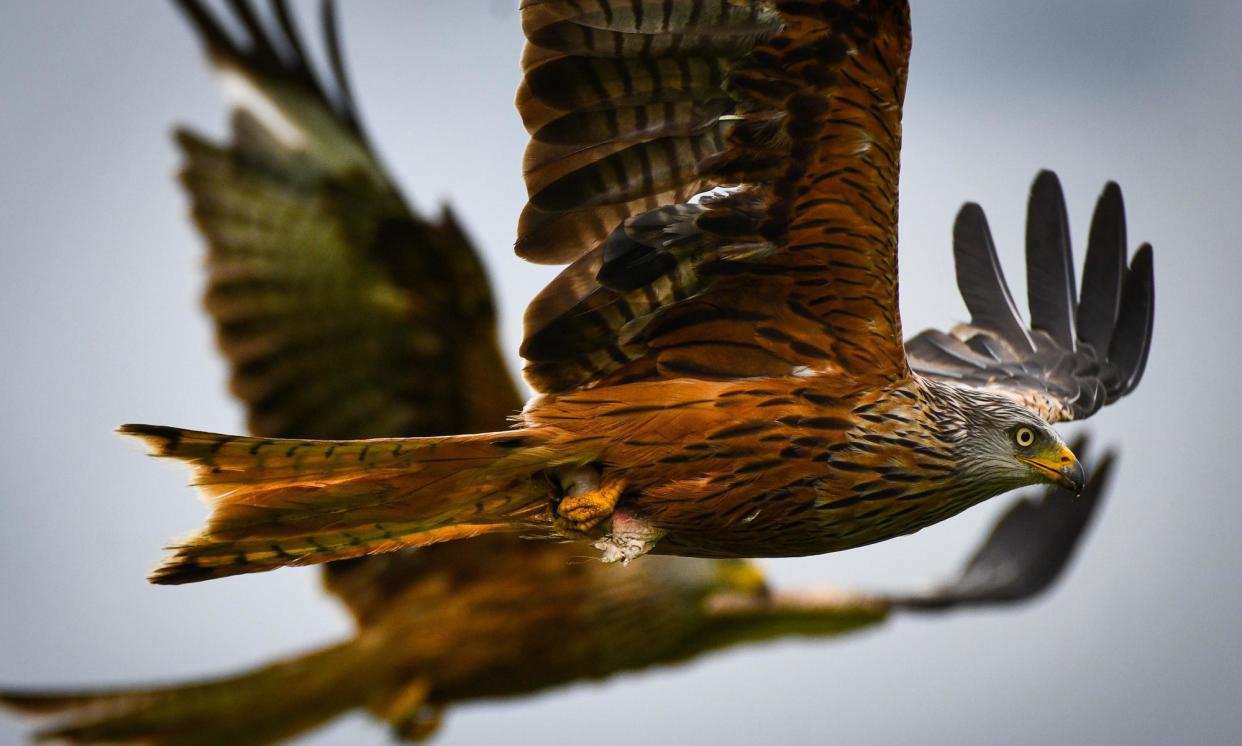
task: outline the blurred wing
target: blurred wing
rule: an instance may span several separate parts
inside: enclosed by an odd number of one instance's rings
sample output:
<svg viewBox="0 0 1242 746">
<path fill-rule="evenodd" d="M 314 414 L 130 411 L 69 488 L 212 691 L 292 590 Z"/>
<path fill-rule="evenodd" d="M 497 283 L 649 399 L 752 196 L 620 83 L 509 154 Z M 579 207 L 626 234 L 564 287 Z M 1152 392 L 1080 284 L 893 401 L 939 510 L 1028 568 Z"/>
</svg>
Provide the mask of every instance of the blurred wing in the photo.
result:
<svg viewBox="0 0 1242 746">
<path fill-rule="evenodd" d="M 1080 496 L 1058 488 L 1043 488 L 1041 496 L 1020 498 L 998 521 L 985 541 L 970 559 L 956 580 L 933 590 L 919 594 L 886 597 L 893 607 L 914 610 L 943 610 L 956 607 L 1019 602 L 1034 598 L 1052 586 L 1068 565 L 1093 517 L 1097 513 L 1109 487 L 1115 455 L 1109 451 L 1100 459 Z M 1072 447 L 1076 453 L 1085 454 L 1088 444 L 1087 437 L 1079 437 Z"/>
<path fill-rule="evenodd" d="M 415 216 L 383 172 L 356 115 L 346 77 L 331 4 L 325 4 L 323 23 L 335 89 L 330 96 L 314 75 L 284 3 L 276 3 L 279 32 L 264 30 L 247 4 L 230 5 L 252 39 L 244 51 L 199 2 L 178 0 L 229 89 L 243 91 L 231 146 L 222 149 L 184 132 L 179 136 L 188 158 L 184 179 L 193 197 L 196 220 L 210 243 L 208 305 L 233 371 L 233 389 L 248 406 L 251 432 L 268 437 L 366 438 L 499 431 L 523 404 L 497 346 L 492 294 L 475 249 L 447 210 L 437 223 Z M 335 562 L 325 566 L 325 583 L 362 621 L 388 604 L 396 589 L 426 576 L 426 566 L 409 550 L 375 557 Z M 285 56 L 275 50 L 276 35 L 283 37 Z"/>
<path fill-rule="evenodd" d="M 1140 247 L 1126 267 L 1126 237 L 1124 207 L 1119 187 L 1110 181 L 1098 200 L 1092 222 L 1081 291 L 1076 293 L 1073 261 L 1063 195 L 1055 173 L 1041 172 L 1032 186 L 1027 223 L 1027 271 L 1031 328 L 1021 320 L 1000 268 L 986 219 L 978 204 L 966 204 L 958 215 L 953 236 L 958 288 L 971 314 L 971 323 L 957 326 L 949 333 L 927 329 L 905 343 L 911 368 L 921 375 L 1005 394 L 1033 409 L 1050 422 L 1082 419 L 1133 390 L 1143 375 L 1152 336 L 1154 301 L 1152 250 L 1148 243 Z"/>
<path fill-rule="evenodd" d="M 186 131 L 177 136 L 186 158 L 182 179 L 192 198 L 194 219 L 209 244 L 206 307 L 215 321 L 220 346 L 232 366 L 232 389 L 249 407 L 250 430 L 259 435 L 310 438 L 413 436 L 500 428 L 521 403 L 495 344 L 493 298 L 473 246 L 447 211 L 435 222 L 414 215 L 382 169 L 359 125 L 344 73 L 331 3 L 324 5 L 324 28 L 331 74 L 326 86 L 316 77 L 284 2 L 276 2 L 270 29 L 245 2 L 228 4 L 247 39 L 236 42 L 200 1 L 178 0 L 236 103 L 231 142 L 222 148 Z"/>
<path fill-rule="evenodd" d="M 730 592 L 709 597 L 707 609 L 711 622 L 704 633 L 707 648 L 791 635 L 831 636 L 861 629 L 884 621 L 892 610 L 935 611 L 1020 602 L 1033 599 L 1052 586 L 1067 567 L 1108 489 L 1115 454 L 1106 453 L 1094 470 L 1081 496 L 1056 488 L 1044 488 L 1038 497 L 1021 498 L 999 519 L 956 580 L 922 593 L 900 595 L 863 593 L 817 588 L 763 594 Z M 1076 453 L 1087 453 L 1087 438 L 1081 437 L 1072 446 Z"/>
<path fill-rule="evenodd" d="M 348 642 L 280 661 L 233 676 L 139 688 L 107 688 L 72 690 L 0 691 L 0 704 L 19 714 L 45 721 L 31 741 L 62 744 L 124 744 L 128 746 L 212 746 L 223 744 L 254 746 L 285 741 L 365 702 L 373 687 L 375 660 Z"/>
<path fill-rule="evenodd" d="M 766 594 L 722 593 L 708 598 L 707 603 L 708 622 L 695 642 L 704 650 L 791 636 L 828 637 L 845 634 L 881 623 L 888 617 L 890 606 L 883 598 L 860 593 L 827 588 L 815 588 L 795 591 L 779 591 Z"/>
<path fill-rule="evenodd" d="M 539 391 L 554 392 L 650 377 L 728 378 L 845 369 L 863 380 L 887 380 L 907 374 L 896 303 L 896 224 L 901 115 L 910 45 L 908 5 L 894 0 L 737 2 L 695 0 L 525 0 L 521 14 L 528 41 L 517 104 L 531 137 L 524 166 L 530 199 L 519 224 L 517 252 L 534 261 L 571 264 L 528 306 L 523 351 L 526 378 Z"/>
</svg>

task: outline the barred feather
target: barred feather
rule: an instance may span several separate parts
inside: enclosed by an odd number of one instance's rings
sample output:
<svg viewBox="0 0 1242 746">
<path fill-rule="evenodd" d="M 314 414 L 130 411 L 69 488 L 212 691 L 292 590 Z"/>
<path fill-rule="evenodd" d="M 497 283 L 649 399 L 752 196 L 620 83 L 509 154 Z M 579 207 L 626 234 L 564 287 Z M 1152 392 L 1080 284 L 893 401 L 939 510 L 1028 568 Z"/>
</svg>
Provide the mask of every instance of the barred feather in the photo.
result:
<svg viewBox="0 0 1242 746">
<path fill-rule="evenodd" d="M 626 218 L 639 211 L 685 200 L 702 188 L 697 175 L 698 164 L 723 148 L 727 124 L 721 120 L 735 105 L 722 86 L 731 64 L 779 26 L 779 18 L 760 2 L 714 3 L 707 0 L 616 2 L 605 0 L 574 2 L 530 0 L 522 4 L 522 22 L 529 41 L 522 62 L 526 74 L 517 96 L 517 106 L 531 137 L 524 168 L 531 200 L 518 226 L 517 254 L 534 261 L 556 263 L 573 261 L 594 246 Z"/>
<path fill-rule="evenodd" d="M 523 350 L 527 378 L 539 391 L 556 392 L 654 376 L 728 377 L 787 373 L 795 369 L 852 370 L 890 380 L 905 372 L 896 307 L 896 187 L 901 108 L 909 46 L 908 14 L 904 4 L 824 2 L 776 4 L 769 10 L 737 3 L 729 13 L 750 9 L 759 22 L 743 34 L 749 45 L 730 58 L 690 58 L 668 73 L 669 56 L 657 56 L 645 67 L 629 56 L 636 47 L 622 43 L 615 57 L 537 55 L 540 66 L 529 66 L 519 104 L 532 137 L 526 172 L 530 201 L 519 228 L 519 255 L 538 247 L 540 261 L 578 260 L 530 306 Z M 734 38 L 699 13 L 711 4 L 661 3 L 662 14 L 640 3 L 626 6 L 633 14 L 608 21 L 638 24 L 633 33 L 659 48 L 660 29 L 682 17 L 700 49 L 714 35 L 722 45 Z M 695 175 L 701 187 L 742 183 L 741 191 L 703 201 L 692 226 L 665 206 L 621 223 L 637 197 L 688 182 Z M 547 147 L 538 141 L 553 112 L 579 106 L 591 111 L 609 101 L 601 145 Z M 683 138 L 646 139 L 648 135 L 706 120 L 682 100 L 696 98 L 699 108 L 732 103 L 719 147 L 700 147 L 691 159 Z M 532 227 L 569 219 L 580 224 L 589 216 L 598 220 L 572 250 L 563 244 L 574 232 L 557 233 L 557 240 L 526 241 Z M 608 246 L 648 246 L 640 267 L 620 274 L 596 256 L 606 229 Z M 655 129 L 626 108 L 638 100 L 662 96 L 673 102 Z M 695 319 L 736 321 L 738 341 L 720 338 L 717 325 L 699 325 Z M 540 47 L 544 25 L 527 23 L 528 49 Z M 574 4 L 558 4 L 555 25 L 574 17 Z M 542 157 L 553 152 L 572 153 L 564 162 Z M 599 273 L 594 288 L 587 279 L 587 266 Z M 627 146 L 635 136 L 643 146 Z"/>
<path fill-rule="evenodd" d="M 175 584 L 293 565 L 317 563 L 499 531 L 530 530 L 532 521 L 544 518 L 548 496 L 546 483 L 534 477 L 541 469 L 577 459 L 590 461 L 592 453 L 559 457 L 541 446 L 541 434 L 519 431 L 467 436 L 351 441 L 320 441 L 239 437 L 143 425 L 125 425 L 119 432 L 141 438 L 156 456 L 174 458 L 192 465 L 193 480 L 213 511 L 203 531 L 175 546 L 176 553 L 151 576 L 153 583 Z"/>
</svg>

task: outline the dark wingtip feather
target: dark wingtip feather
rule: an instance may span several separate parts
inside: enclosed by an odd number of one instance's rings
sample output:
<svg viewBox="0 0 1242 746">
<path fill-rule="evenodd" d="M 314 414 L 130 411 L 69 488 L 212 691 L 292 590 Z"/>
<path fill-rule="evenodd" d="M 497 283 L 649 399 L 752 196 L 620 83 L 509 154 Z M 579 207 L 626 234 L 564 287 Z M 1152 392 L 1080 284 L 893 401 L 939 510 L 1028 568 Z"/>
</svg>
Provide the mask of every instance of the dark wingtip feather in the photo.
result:
<svg viewBox="0 0 1242 746">
<path fill-rule="evenodd" d="M 954 251 L 956 276 L 959 291 L 968 308 L 974 325 L 995 330 L 1011 345 L 1021 350 L 1034 351 L 1034 346 L 1019 316 L 999 262 L 985 214 L 978 204 L 972 202 L 963 205 L 957 216 L 954 226 Z"/>
<path fill-rule="evenodd" d="M 213 14 L 198 0 L 174 0 L 175 6 L 182 12 L 206 47 L 209 55 L 229 58 L 239 60 L 244 56 L 231 38 L 223 29 Z"/>
<path fill-rule="evenodd" d="M 1132 390 L 1139 382 L 1144 372 L 1150 347 L 1154 323 L 1154 274 L 1153 251 L 1150 244 L 1143 244 L 1136 253 L 1126 274 L 1121 293 L 1121 309 L 1109 350 L 1110 361 L 1120 370 L 1123 385 L 1116 395 L 1120 396 Z"/>
<path fill-rule="evenodd" d="M 1027 286 L 1032 328 L 1047 332 L 1063 348 L 1073 351 L 1076 308 L 1076 288 L 1065 201 L 1061 184 L 1055 173 L 1043 169 L 1032 184 L 1029 198 L 1026 231 Z"/>
<path fill-rule="evenodd" d="M 208 55 L 216 65 L 236 68 L 262 87 L 273 84 L 297 87 L 323 105 L 367 145 L 363 138 L 350 91 L 341 68 L 339 42 L 330 3 L 324 3 L 325 35 L 334 80 L 327 81 L 339 89 L 333 92 L 338 101 L 330 97 L 314 68 L 286 0 L 271 0 L 271 13 L 275 23 L 265 23 L 248 0 L 229 0 L 224 6 L 244 32 L 237 41 L 226 31 L 209 8 L 200 0 L 174 0 L 207 48 Z"/>
<path fill-rule="evenodd" d="M 1116 183 L 1109 181 L 1097 201 L 1092 220 L 1081 288 L 1077 326 L 1078 337 L 1102 354 L 1108 350 L 1120 308 L 1122 279 L 1124 275 L 1127 246 L 1124 205 L 1120 188 Z"/>
<path fill-rule="evenodd" d="M 0 692 L 0 706 L 17 714 L 29 716 L 44 716 L 60 712 L 80 702 L 80 697 L 51 690 L 8 690 Z"/>
<path fill-rule="evenodd" d="M 312 64 L 303 43 L 301 34 L 293 17 L 288 8 L 287 0 L 271 0 L 271 7 L 280 31 L 279 35 L 272 34 L 269 38 L 273 41 L 278 41 L 286 46 L 290 61 L 282 67 L 292 78 L 298 81 L 317 98 L 331 106 L 333 105 Z M 325 34 L 330 33 L 325 28 Z"/>
<path fill-rule="evenodd" d="M 323 0 L 321 4 L 321 18 L 329 62 L 337 91 L 339 116 L 370 151 L 371 147 L 367 136 L 361 126 L 353 90 L 346 71 L 336 4 L 331 0 Z"/>
<path fill-rule="evenodd" d="M 231 554 L 204 534 L 199 534 L 165 548 L 174 553 L 166 557 L 147 577 L 148 582 L 155 585 L 181 585 L 273 569 L 274 564 L 252 561 L 241 549 Z"/>
<path fill-rule="evenodd" d="M 205 139 L 187 127 L 178 126 L 173 129 L 173 138 L 176 144 L 184 151 L 204 145 L 208 142 Z"/>
<path fill-rule="evenodd" d="M 151 455 L 160 457 L 169 456 L 175 453 L 184 434 L 183 430 L 174 427 L 140 424 L 124 424 L 115 429 L 118 434 L 139 439 L 145 444 Z"/>
<path fill-rule="evenodd" d="M 173 558 L 162 564 L 150 573 L 147 578 L 148 582 L 155 585 L 181 585 L 195 583 L 239 573 L 235 570 L 232 572 L 222 571 L 218 568 L 203 567 L 193 563 L 178 561 L 178 558 Z"/>
<path fill-rule="evenodd" d="M 270 64 L 276 66 L 282 66 L 282 59 L 279 51 L 276 47 L 274 41 L 247 0 L 228 0 L 228 5 L 233 13 L 241 23 L 250 37 L 250 47 L 248 55 L 265 64 Z"/>
</svg>

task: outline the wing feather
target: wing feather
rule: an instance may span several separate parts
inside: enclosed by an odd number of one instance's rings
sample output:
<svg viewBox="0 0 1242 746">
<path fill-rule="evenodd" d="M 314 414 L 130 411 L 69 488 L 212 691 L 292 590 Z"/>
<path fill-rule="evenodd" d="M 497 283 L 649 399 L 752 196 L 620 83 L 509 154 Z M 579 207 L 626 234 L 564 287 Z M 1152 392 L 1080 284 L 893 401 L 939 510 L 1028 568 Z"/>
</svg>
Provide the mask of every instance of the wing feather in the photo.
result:
<svg viewBox="0 0 1242 746">
<path fill-rule="evenodd" d="M 747 2 L 714 3 L 695 0 L 618 3 L 598 1 L 524 3 L 526 78 L 517 99 L 532 140 L 525 165 L 530 200 L 519 223 L 518 254 L 539 261 L 572 263 L 528 308 L 524 349 L 527 379 L 540 391 L 553 392 L 655 376 L 729 377 L 847 369 L 860 378 L 889 379 L 907 374 L 896 304 L 896 197 L 901 112 L 910 41 L 907 4 L 889 1 Z M 711 193 L 673 209 L 674 204 L 709 189 Z M 722 337 L 723 319 L 736 323 Z"/>
<path fill-rule="evenodd" d="M 232 366 L 232 389 L 248 405 L 251 430 L 257 434 L 305 437 L 409 436 L 500 427 L 521 401 L 503 369 L 494 331 L 494 314 L 489 286 L 471 242 L 447 211 L 435 221 L 415 215 L 385 173 L 358 122 L 344 67 L 332 3 L 325 3 L 322 19 L 330 73 L 320 80 L 309 63 L 306 48 L 284 3 L 276 3 L 268 20 L 243 1 L 226 5 L 236 22 L 231 35 L 204 3 L 192 0 L 178 0 L 216 67 L 247 82 L 268 113 L 252 111 L 256 98 L 244 99 L 234 112 L 231 142 L 220 146 L 186 131 L 177 135 L 185 160 L 181 178 L 191 197 L 193 216 L 208 245 L 206 307 L 216 324 L 218 342 Z M 272 111 L 297 137 L 273 130 Z M 454 376 L 433 375 L 444 370 L 462 371 Z"/>
<path fill-rule="evenodd" d="M 1122 277 L 1124 277 L 1127 251 L 1124 206 L 1120 189 L 1116 183 L 1109 182 L 1102 193 L 1092 220 L 1082 282 L 1082 295 L 1078 310 L 1077 337 L 1099 351 L 1108 349 L 1112 332 L 1121 306 Z"/>
<path fill-rule="evenodd" d="M 333 86 L 310 85 L 298 66 L 275 65 L 271 56 L 242 50 L 200 2 L 178 1 L 218 66 L 241 71 L 302 130 L 322 133 L 302 148 L 290 148 L 244 111 L 235 116 L 233 143 L 223 148 L 185 132 L 178 139 L 187 160 L 184 174 L 202 230 L 209 241 L 207 306 L 231 365 L 233 390 L 247 404 L 252 432 L 261 436 L 352 438 L 417 436 L 502 430 L 522 402 L 497 346 L 491 291 L 473 245 L 450 211 L 431 221 L 410 211 L 378 165 L 358 117 L 345 69 L 333 3 L 324 3 L 321 18 Z M 328 589 L 342 598 L 362 623 L 391 600 L 398 586 L 425 578 L 425 566 L 435 553 L 405 551 L 325 565 Z M 275 3 L 275 15 L 292 61 L 309 59 L 284 1 Z M 387 239 L 367 242 L 366 236 L 388 235 Z M 417 314 L 403 299 L 416 299 Z"/>
<path fill-rule="evenodd" d="M 998 263 L 981 208 L 968 204 L 959 215 L 954 247 L 960 290 L 973 318 L 969 325 L 960 325 L 948 333 L 926 330 L 905 343 L 911 366 L 919 374 L 964 385 L 998 391 L 1026 405 L 1050 421 L 1082 419 L 1134 389 L 1144 370 L 1153 330 L 1154 286 L 1151 245 L 1142 245 L 1126 268 L 1124 212 L 1120 188 L 1109 182 L 1097 202 L 1080 293 L 1073 288 L 1073 257 L 1069 242 L 1060 184 L 1050 172 L 1043 172 L 1035 179 L 1029 204 L 1027 265 L 1032 322 L 1030 329 L 1024 329 Z"/>
<path fill-rule="evenodd" d="M 701 160 L 721 150 L 727 125 L 721 120 L 735 105 L 722 86 L 732 63 L 778 26 L 775 15 L 761 3 L 721 3 L 704 0 L 615 2 L 611 0 L 526 0 L 522 5 L 522 24 L 529 41 L 523 59 L 525 76 L 517 95 L 517 107 L 532 138 L 523 163 L 531 200 L 520 219 L 516 247 L 519 256 L 541 263 L 569 263 L 587 252 L 630 215 L 665 204 L 684 201 L 702 188 L 696 169 Z"/>
<path fill-rule="evenodd" d="M 1028 208 L 1026 232 L 1027 270 L 1027 283 L 1032 328 L 1044 331 L 1062 348 L 1074 349 L 1075 341 L 1076 286 L 1070 244 L 1068 220 L 1062 188 L 1056 174 L 1046 170 L 1039 173 L 1031 189 Z"/>
<path fill-rule="evenodd" d="M 976 326 L 996 330 L 998 336 L 1015 350 L 1034 352 L 1035 346 L 1019 314 L 1001 268 L 986 216 L 978 204 L 968 203 L 960 210 L 954 226 L 954 253 L 956 274 L 959 291 L 971 315 L 971 323 Z"/>
<path fill-rule="evenodd" d="M 1151 244 L 1143 244 L 1136 253 L 1126 273 L 1121 295 L 1121 310 L 1108 349 L 1110 358 L 1120 373 L 1120 385 L 1116 392 L 1115 398 L 1132 391 L 1142 377 L 1150 349 L 1154 319 L 1154 270 Z"/>
</svg>

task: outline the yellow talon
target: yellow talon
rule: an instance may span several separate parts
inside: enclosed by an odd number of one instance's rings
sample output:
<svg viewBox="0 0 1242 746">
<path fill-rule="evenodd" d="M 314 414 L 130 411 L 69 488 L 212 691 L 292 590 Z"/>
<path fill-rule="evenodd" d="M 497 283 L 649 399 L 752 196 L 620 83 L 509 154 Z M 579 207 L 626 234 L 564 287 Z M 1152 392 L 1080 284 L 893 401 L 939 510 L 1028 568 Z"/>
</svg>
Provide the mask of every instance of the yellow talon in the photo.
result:
<svg viewBox="0 0 1242 746">
<path fill-rule="evenodd" d="M 583 485 L 578 485 L 579 489 L 571 489 L 556 507 L 555 528 L 563 533 L 589 533 L 612 515 L 625 486 L 623 479 L 609 479 L 600 484 L 581 489 Z"/>
</svg>

